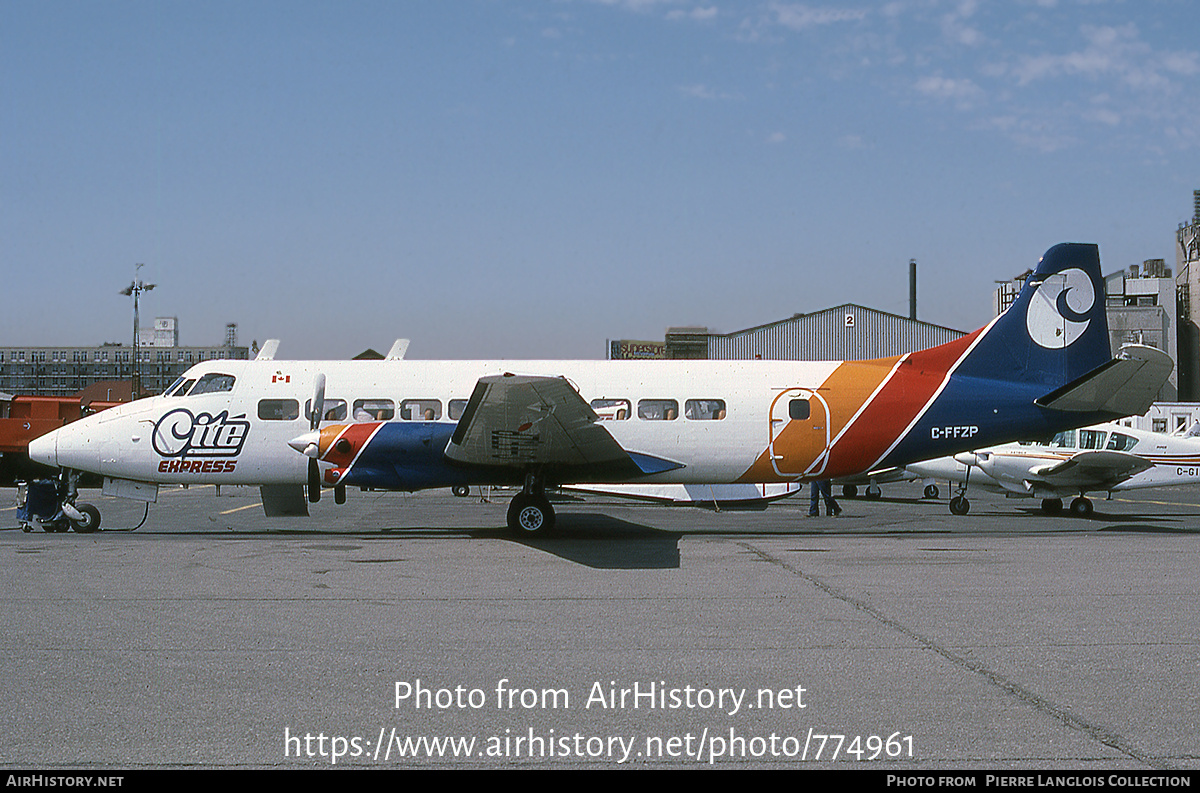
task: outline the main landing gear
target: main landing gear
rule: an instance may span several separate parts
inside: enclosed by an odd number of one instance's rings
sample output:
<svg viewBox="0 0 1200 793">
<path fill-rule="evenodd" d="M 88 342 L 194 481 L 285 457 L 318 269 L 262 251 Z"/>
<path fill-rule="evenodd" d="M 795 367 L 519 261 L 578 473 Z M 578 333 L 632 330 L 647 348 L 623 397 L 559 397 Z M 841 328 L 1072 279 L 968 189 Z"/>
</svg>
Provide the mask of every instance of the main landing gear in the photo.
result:
<svg viewBox="0 0 1200 793">
<path fill-rule="evenodd" d="M 555 513 L 545 493 L 544 483 L 540 476 L 531 473 L 526 476 L 525 486 L 522 491 L 515 496 L 510 504 L 507 515 L 507 525 L 514 534 L 521 537 L 533 537 L 546 535 L 553 529 L 555 522 Z"/>
<path fill-rule="evenodd" d="M 1090 499 L 1081 495 L 1071 501 L 1069 509 L 1071 515 L 1075 517 L 1086 518 L 1093 514 L 1094 508 Z M 1063 501 L 1059 498 L 1046 498 L 1041 500 L 1041 510 L 1048 515 L 1056 515 L 1061 513 L 1063 509 Z"/>
</svg>

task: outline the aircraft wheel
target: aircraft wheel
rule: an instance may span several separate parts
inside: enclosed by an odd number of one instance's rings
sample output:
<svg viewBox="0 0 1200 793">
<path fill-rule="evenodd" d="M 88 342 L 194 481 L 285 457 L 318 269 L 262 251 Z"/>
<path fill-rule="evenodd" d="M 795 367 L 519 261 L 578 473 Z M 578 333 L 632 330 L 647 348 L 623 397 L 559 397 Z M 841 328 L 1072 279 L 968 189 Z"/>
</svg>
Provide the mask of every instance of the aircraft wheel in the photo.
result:
<svg viewBox="0 0 1200 793">
<path fill-rule="evenodd" d="M 869 499 L 880 499 L 882 494 L 881 489 L 878 485 L 872 484 L 867 487 L 865 495 Z"/>
<path fill-rule="evenodd" d="M 1090 517 L 1093 512 L 1093 505 L 1091 501 L 1085 497 L 1080 496 L 1073 500 L 1070 506 L 1071 514 L 1077 517 Z"/>
<path fill-rule="evenodd" d="M 76 509 L 82 514 L 83 519 L 78 521 L 71 521 L 71 527 L 75 532 L 82 533 L 91 533 L 99 530 L 101 522 L 101 517 L 98 509 L 92 505 L 88 504 L 76 505 Z"/>
<path fill-rule="evenodd" d="M 940 494 L 939 487 L 935 484 L 929 484 L 924 489 L 924 498 L 929 499 L 933 499 L 935 500 L 939 498 Z"/>
<path fill-rule="evenodd" d="M 454 496 L 459 497 L 465 497 L 469 495 L 470 489 L 468 485 L 454 485 L 451 489 Z"/>
<path fill-rule="evenodd" d="M 858 486 L 851 484 L 842 485 L 842 494 L 844 498 L 852 499 L 857 497 L 858 493 Z"/>
<path fill-rule="evenodd" d="M 528 537 L 545 535 L 551 531 L 555 522 L 555 513 L 546 497 L 522 492 L 513 498 L 507 514 L 507 523 L 510 530 L 518 536 Z"/>
<path fill-rule="evenodd" d="M 1055 515 L 1061 512 L 1063 505 L 1062 499 L 1052 498 L 1050 499 L 1043 499 L 1041 503 L 1041 508 L 1044 513 L 1050 515 Z"/>
<path fill-rule="evenodd" d="M 950 512 L 955 515 L 966 515 L 969 511 L 969 501 L 964 497 L 958 496 L 951 499 L 949 503 Z"/>
</svg>

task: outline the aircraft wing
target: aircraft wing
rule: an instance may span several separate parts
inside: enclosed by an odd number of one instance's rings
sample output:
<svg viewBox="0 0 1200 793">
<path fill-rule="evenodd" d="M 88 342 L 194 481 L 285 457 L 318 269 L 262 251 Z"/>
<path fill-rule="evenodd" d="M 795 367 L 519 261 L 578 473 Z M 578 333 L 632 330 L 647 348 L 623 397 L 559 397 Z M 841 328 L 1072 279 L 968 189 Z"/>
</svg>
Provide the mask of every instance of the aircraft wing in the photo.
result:
<svg viewBox="0 0 1200 793">
<path fill-rule="evenodd" d="M 639 477 L 684 467 L 677 462 L 626 451 L 598 421 L 598 416 L 564 377 L 553 377 L 505 374 L 480 379 L 444 452 L 449 459 L 466 464 L 528 469 L 539 468 L 555 472 L 554 478 L 577 481 L 588 474 L 606 482 Z"/>
<path fill-rule="evenodd" d="M 1067 460 L 1035 468 L 1030 471 L 1030 479 L 1059 489 L 1098 490 L 1108 489 L 1155 465 L 1151 462 L 1136 455 L 1124 452 L 1105 450 L 1087 450 L 1079 452 Z"/>
</svg>

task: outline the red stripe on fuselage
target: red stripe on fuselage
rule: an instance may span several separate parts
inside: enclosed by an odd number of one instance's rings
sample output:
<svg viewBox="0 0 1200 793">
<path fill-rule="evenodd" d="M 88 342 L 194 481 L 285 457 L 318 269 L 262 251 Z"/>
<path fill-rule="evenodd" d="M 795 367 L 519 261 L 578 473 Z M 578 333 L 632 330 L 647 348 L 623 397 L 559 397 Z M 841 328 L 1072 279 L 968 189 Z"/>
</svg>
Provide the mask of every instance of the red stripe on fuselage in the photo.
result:
<svg viewBox="0 0 1200 793">
<path fill-rule="evenodd" d="M 946 380 L 948 374 L 962 358 L 983 330 L 979 330 L 952 342 L 913 353 L 900 363 L 895 373 L 833 445 L 824 477 L 833 478 L 864 472 L 879 461 L 928 405 Z"/>
<path fill-rule="evenodd" d="M 327 427 L 321 430 L 323 453 L 320 459 L 333 464 L 337 468 L 347 468 L 357 456 L 363 447 L 376 430 L 381 426 L 381 422 L 366 422 L 349 424 L 340 429 L 336 426 Z M 339 441 L 344 439 L 351 445 L 345 453 L 338 450 Z M 324 441 L 327 434 L 333 436 L 327 446 Z"/>
</svg>

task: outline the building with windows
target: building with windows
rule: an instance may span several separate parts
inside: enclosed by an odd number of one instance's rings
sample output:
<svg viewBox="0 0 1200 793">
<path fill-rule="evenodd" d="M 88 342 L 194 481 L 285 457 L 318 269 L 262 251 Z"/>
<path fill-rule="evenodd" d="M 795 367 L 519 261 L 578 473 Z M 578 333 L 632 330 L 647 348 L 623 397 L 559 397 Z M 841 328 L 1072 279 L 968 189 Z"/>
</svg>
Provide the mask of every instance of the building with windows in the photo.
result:
<svg viewBox="0 0 1200 793">
<path fill-rule="evenodd" d="M 1191 401 L 1200 400 L 1200 189 L 1193 192 L 1194 206 L 1192 222 L 1179 225 L 1176 234 L 1176 281 L 1178 297 L 1178 336 L 1179 358 L 1177 362 L 1177 371 L 1180 399 Z"/>
<path fill-rule="evenodd" d="M 140 372 L 143 393 L 160 393 L 190 366 L 203 361 L 229 359 L 247 359 L 251 353 L 248 348 L 224 344 L 213 346 L 179 346 L 177 318 L 156 318 L 154 328 L 140 330 L 138 349 L 118 343 L 105 343 L 98 346 L 66 346 L 44 347 L 0 346 L 0 391 L 16 394 L 39 396 L 71 396 L 105 381 L 127 381 L 133 379 L 135 368 Z"/>
</svg>

